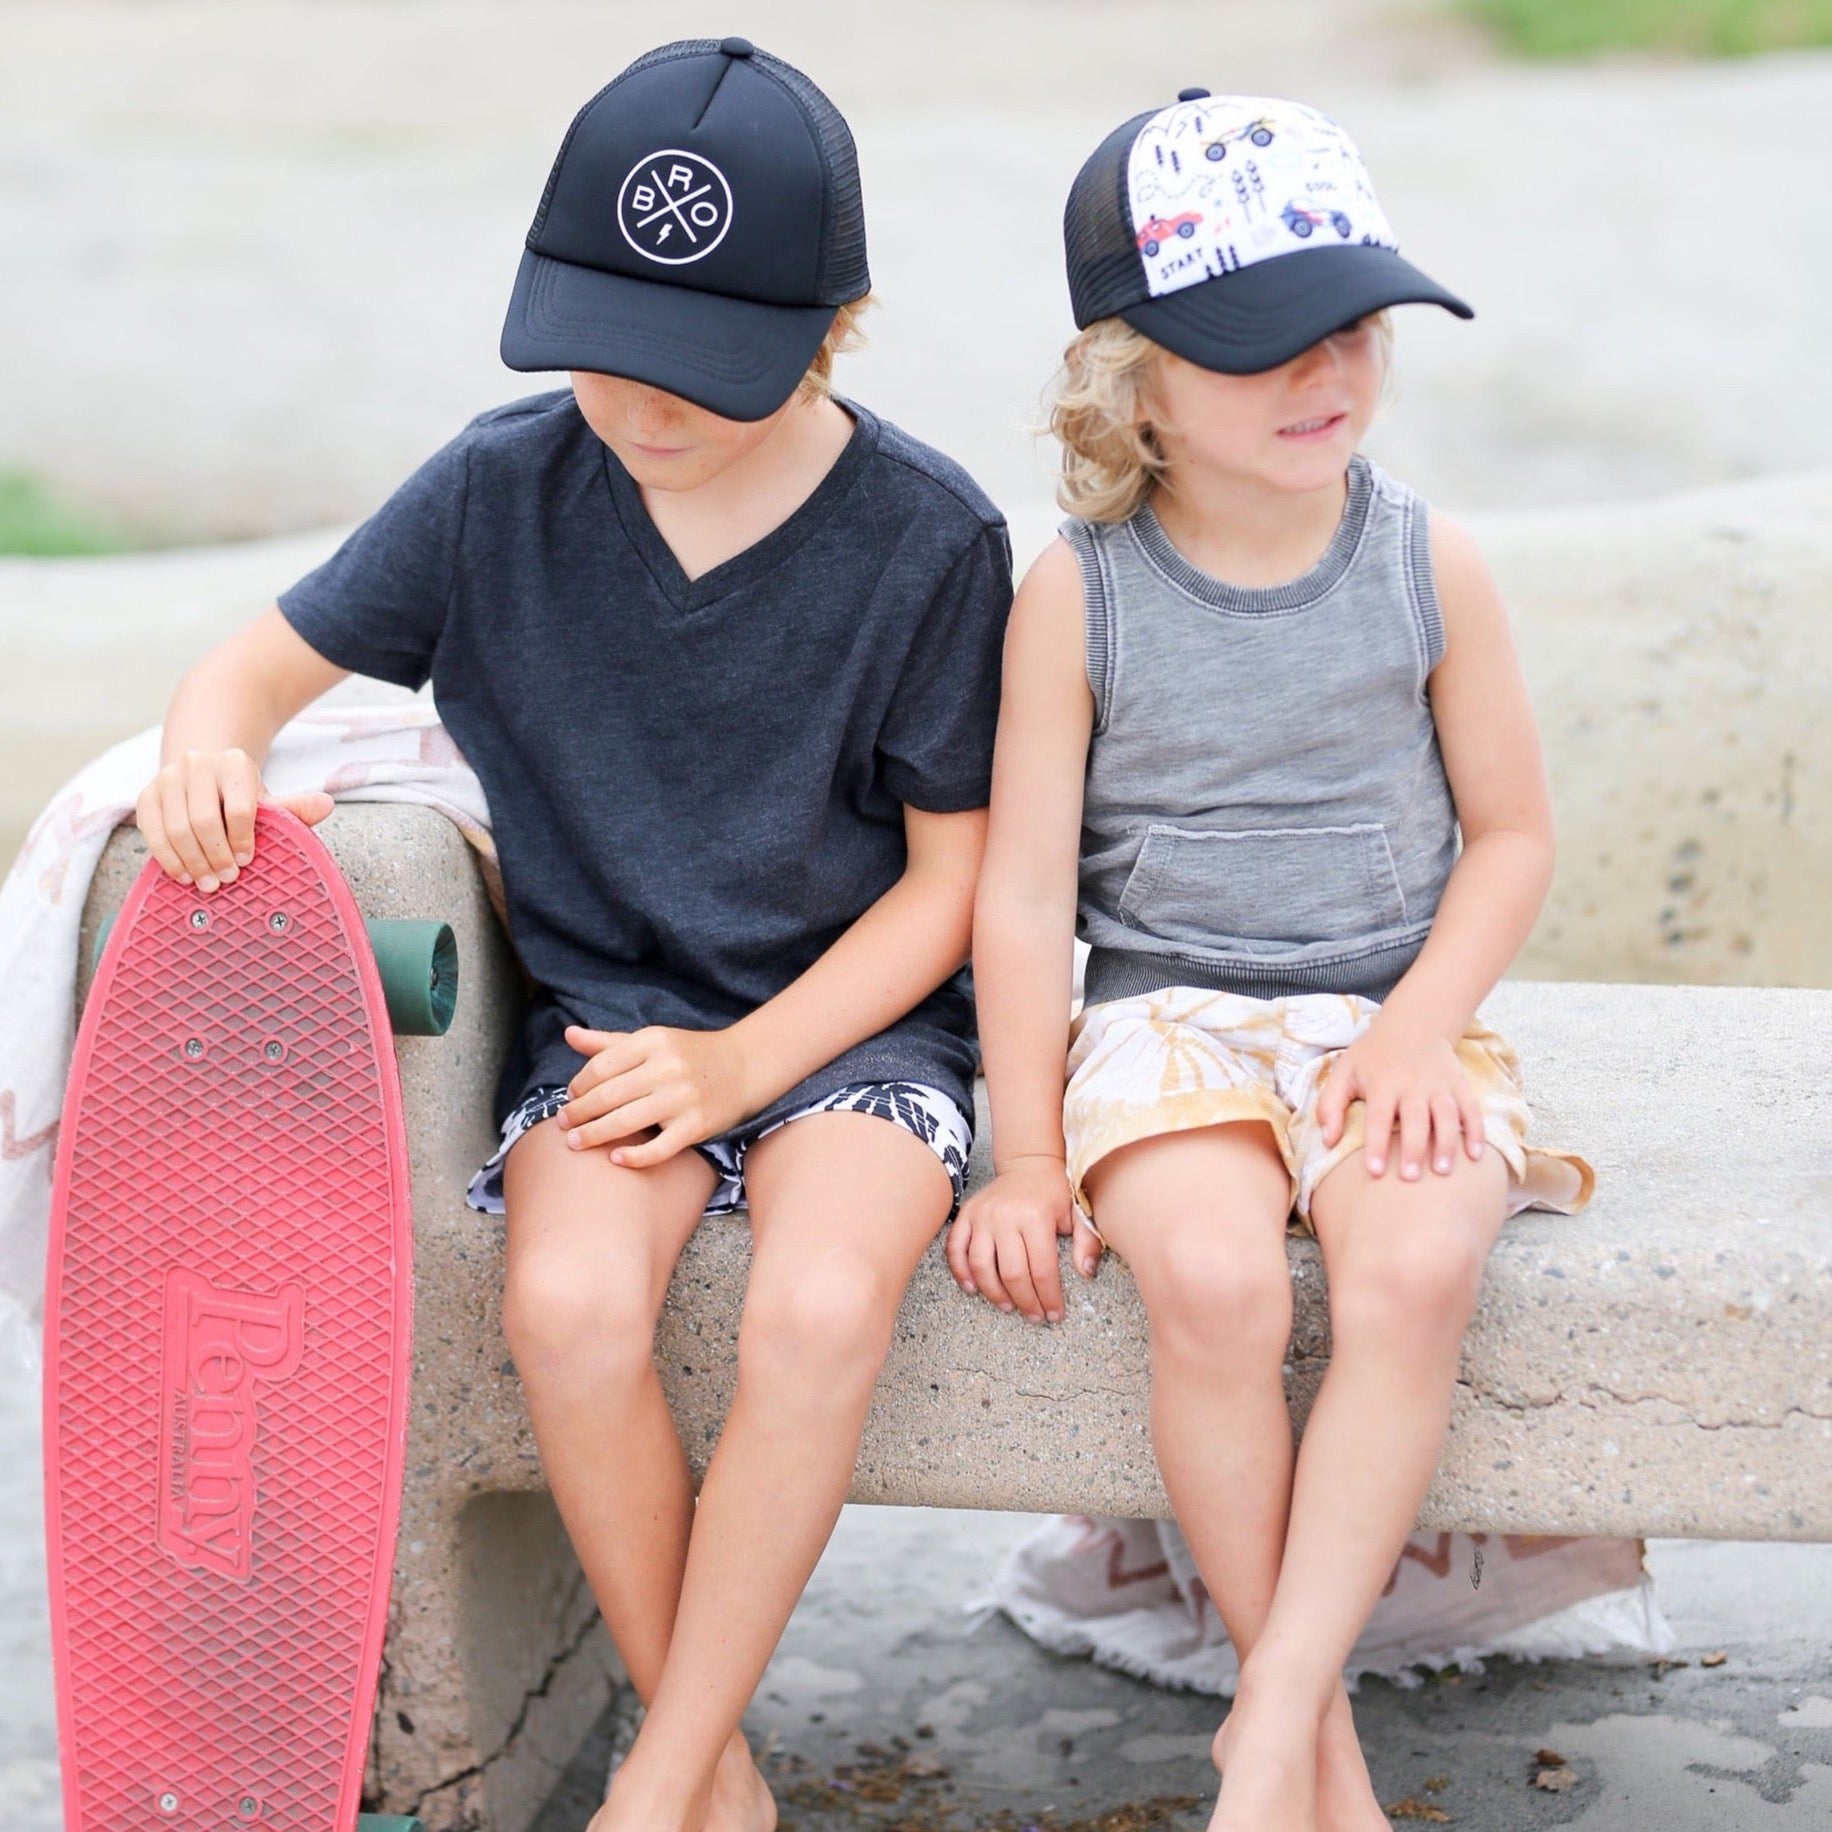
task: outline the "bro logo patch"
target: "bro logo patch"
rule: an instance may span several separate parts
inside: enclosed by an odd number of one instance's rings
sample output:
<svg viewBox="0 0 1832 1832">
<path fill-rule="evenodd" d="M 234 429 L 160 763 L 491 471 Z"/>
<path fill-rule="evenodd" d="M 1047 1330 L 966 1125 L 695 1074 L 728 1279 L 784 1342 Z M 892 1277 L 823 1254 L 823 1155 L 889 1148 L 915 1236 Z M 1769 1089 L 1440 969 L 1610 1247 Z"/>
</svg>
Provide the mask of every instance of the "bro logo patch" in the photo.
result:
<svg viewBox="0 0 1832 1832">
<path fill-rule="evenodd" d="M 718 168 L 696 153 L 664 148 L 637 162 L 621 184 L 617 206 L 619 226 L 626 241 L 643 257 L 662 264 L 677 265 L 694 262 L 712 251 L 726 235 L 734 210 L 729 184 Z"/>
</svg>

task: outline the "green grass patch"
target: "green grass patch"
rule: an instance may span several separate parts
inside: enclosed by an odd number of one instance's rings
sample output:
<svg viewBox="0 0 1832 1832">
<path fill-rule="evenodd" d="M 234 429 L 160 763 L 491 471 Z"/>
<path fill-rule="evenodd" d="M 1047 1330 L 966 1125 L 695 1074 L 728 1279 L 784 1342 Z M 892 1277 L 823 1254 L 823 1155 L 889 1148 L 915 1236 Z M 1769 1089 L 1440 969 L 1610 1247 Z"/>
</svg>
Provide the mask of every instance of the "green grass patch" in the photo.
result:
<svg viewBox="0 0 1832 1832">
<path fill-rule="evenodd" d="M 98 519 L 62 502 L 32 474 L 0 470 L 0 555 L 47 557 L 90 555 L 117 552 L 136 544 Z"/>
<path fill-rule="evenodd" d="M 1614 50 L 1643 50 L 1700 57 L 1735 57 L 1770 51 L 1832 45 L 1832 0 L 1460 0 L 1460 10 L 1490 30 L 1507 50 L 1532 58 L 1573 58 Z"/>
</svg>

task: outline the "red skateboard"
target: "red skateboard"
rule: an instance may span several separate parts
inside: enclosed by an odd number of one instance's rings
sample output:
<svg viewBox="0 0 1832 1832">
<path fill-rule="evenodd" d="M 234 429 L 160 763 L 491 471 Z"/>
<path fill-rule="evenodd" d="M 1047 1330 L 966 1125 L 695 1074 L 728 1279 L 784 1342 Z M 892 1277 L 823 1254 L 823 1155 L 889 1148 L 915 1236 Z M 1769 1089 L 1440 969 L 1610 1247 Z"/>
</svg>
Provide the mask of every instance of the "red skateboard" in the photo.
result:
<svg viewBox="0 0 1832 1832">
<path fill-rule="evenodd" d="M 411 1342 L 412 1244 L 406 1137 L 383 978 L 352 895 L 323 844 L 289 813 L 260 809 L 253 862 L 232 886 L 207 897 L 148 864 L 112 927 L 78 1035 L 56 1165 L 47 1288 L 44 1401 L 49 1575 L 67 1832 L 344 1832 L 357 1821 L 399 1516 Z M 402 1014 L 449 1018 L 456 974 L 443 924 L 376 925 Z"/>
</svg>

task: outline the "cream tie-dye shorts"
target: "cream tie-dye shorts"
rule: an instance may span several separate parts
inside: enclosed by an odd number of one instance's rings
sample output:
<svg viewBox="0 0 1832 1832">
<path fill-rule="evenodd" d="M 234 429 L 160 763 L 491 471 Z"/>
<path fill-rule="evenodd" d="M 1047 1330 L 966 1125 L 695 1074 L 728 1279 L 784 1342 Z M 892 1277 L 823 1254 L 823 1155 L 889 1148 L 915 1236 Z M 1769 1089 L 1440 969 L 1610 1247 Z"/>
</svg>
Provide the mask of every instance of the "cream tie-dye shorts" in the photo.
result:
<svg viewBox="0 0 1832 1832">
<path fill-rule="evenodd" d="M 1351 1104 L 1342 1138 L 1332 1148 L 1323 1142 L 1315 1108 L 1332 1061 L 1365 1031 L 1380 1005 L 1358 995 L 1310 994 L 1267 1000 L 1229 993 L 1174 987 L 1088 1007 L 1073 1026 L 1064 1116 L 1068 1167 L 1078 1202 L 1090 1213 L 1083 1180 L 1095 1164 L 1119 1147 L 1165 1134 L 1239 1121 L 1267 1122 L 1291 1177 L 1294 1221 L 1307 1230 L 1311 1196 L 1327 1172 L 1363 1147 L 1364 1117 L 1360 1101 Z M 1590 1199 L 1593 1171 L 1581 1158 L 1526 1143 L 1530 1120 L 1515 1052 L 1498 1034 L 1473 1020 L 1456 1049 L 1482 1112 L 1488 1145 L 1501 1153 L 1511 1172 L 1510 1214 L 1532 1206 L 1572 1213 Z"/>
</svg>

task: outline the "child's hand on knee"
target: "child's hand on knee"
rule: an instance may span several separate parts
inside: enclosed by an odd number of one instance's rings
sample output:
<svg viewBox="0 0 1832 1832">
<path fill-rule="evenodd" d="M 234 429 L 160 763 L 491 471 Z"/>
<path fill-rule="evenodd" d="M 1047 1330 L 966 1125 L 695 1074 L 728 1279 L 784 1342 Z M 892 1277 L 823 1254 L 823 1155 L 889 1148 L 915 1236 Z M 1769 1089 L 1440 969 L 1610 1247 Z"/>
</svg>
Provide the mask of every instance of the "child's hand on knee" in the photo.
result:
<svg viewBox="0 0 1832 1832">
<path fill-rule="evenodd" d="M 952 1227 L 946 1251 L 951 1269 L 964 1292 L 979 1293 L 1005 1311 L 1017 1310 L 1033 1322 L 1061 1322 L 1065 1309 L 1059 1273 L 1057 1238 L 1074 1234 L 1074 1260 L 1084 1279 L 1093 1277 L 1102 1250 L 1100 1242 L 1074 1202 L 1063 1161 L 1047 1157 L 1019 1160 L 966 1202 Z"/>
<path fill-rule="evenodd" d="M 1472 1085 L 1450 1041 L 1436 1032 L 1385 1021 L 1384 1013 L 1329 1065 L 1318 1101 L 1317 1118 L 1324 1144 L 1332 1148 L 1343 1136 L 1349 1107 L 1358 1098 L 1364 1105 L 1364 1162 L 1369 1176 L 1383 1175 L 1397 1129 L 1399 1173 L 1403 1180 L 1417 1181 L 1428 1158 L 1434 1173 L 1450 1174 L 1460 1147 L 1473 1161 L 1483 1156 L 1484 1122 Z"/>
<path fill-rule="evenodd" d="M 612 1146 L 612 1162 L 630 1168 L 648 1168 L 734 1125 L 749 1112 L 744 1053 L 729 1031 L 693 1031 L 656 1026 L 630 1033 L 602 1032 L 575 1025 L 566 1027 L 566 1042 L 590 1059 L 568 1085 L 572 1098 L 555 1118 L 572 1149 Z M 640 1143 L 619 1144 L 648 1133 Z"/>
<path fill-rule="evenodd" d="M 137 799 L 136 821 L 151 853 L 170 877 L 208 893 L 234 881 L 253 856 L 256 805 L 270 800 L 313 826 L 327 817 L 335 806 L 331 796 L 319 790 L 281 798 L 268 797 L 258 765 L 244 749 L 187 752 L 163 766 Z"/>
</svg>

